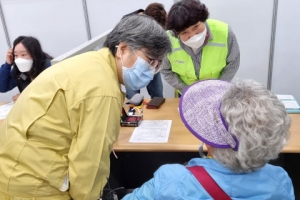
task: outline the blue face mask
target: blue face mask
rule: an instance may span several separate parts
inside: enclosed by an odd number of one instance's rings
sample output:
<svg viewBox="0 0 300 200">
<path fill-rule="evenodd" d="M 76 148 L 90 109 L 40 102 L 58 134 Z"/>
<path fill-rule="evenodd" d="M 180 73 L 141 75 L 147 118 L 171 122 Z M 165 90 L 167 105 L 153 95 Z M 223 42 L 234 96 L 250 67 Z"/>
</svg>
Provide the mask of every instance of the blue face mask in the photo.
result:
<svg viewBox="0 0 300 200">
<path fill-rule="evenodd" d="M 151 65 L 146 61 L 140 57 L 136 55 L 137 59 L 135 63 L 132 68 L 128 68 L 124 66 L 122 58 L 122 55 L 120 55 L 122 64 L 123 81 L 126 89 L 137 90 L 146 87 L 153 78 L 155 74 L 155 68 L 151 67 Z"/>
</svg>

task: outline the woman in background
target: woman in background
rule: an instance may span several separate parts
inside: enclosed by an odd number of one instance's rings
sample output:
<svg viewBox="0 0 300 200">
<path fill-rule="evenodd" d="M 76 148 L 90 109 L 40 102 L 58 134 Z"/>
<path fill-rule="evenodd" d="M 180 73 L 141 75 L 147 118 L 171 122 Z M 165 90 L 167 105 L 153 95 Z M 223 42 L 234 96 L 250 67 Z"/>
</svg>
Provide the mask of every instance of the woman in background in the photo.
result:
<svg viewBox="0 0 300 200">
<path fill-rule="evenodd" d="M 44 70 L 50 66 L 52 57 L 43 51 L 39 42 L 36 38 L 28 36 L 20 36 L 13 42 L 13 47 L 8 50 L 6 57 L 6 62 L 1 66 L 0 71 L 0 92 L 7 92 L 11 90 L 17 86 L 20 92 L 21 93 L 31 82 L 34 79 Z M 16 101 L 20 94 L 16 94 L 18 95 L 13 96 L 13 101 Z"/>
<path fill-rule="evenodd" d="M 213 79 L 218 79 L 227 81 L 231 81 L 235 75 L 239 67 L 240 61 L 240 52 L 236 36 L 229 25 L 221 21 L 213 19 L 209 19 L 209 12 L 206 6 L 198 0 L 183 0 L 175 3 L 171 8 L 167 16 L 167 22 L 166 26 L 173 49 L 171 54 L 163 60 L 161 73 L 166 81 L 178 91 L 179 95 L 183 92 L 186 87 L 200 80 Z"/>
</svg>

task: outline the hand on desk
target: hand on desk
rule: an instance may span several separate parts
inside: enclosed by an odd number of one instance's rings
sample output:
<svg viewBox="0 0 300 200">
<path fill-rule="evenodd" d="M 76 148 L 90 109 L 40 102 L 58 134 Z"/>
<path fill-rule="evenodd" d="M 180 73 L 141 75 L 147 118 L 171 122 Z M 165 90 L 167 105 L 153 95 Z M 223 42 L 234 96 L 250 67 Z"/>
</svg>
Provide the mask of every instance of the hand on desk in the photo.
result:
<svg viewBox="0 0 300 200">
<path fill-rule="evenodd" d="M 16 101 L 20 95 L 21 94 L 17 94 L 12 97 L 13 102 L 17 102 Z"/>
</svg>

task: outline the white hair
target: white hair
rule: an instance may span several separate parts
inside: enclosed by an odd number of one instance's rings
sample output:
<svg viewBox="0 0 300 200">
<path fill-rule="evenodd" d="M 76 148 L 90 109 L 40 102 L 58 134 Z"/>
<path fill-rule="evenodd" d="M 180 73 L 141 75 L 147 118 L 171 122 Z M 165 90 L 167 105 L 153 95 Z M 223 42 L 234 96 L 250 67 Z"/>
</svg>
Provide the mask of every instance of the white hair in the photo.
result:
<svg viewBox="0 0 300 200">
<path fill-rule="evenodd" d="M 289 130 L 291 122 L 290 118 L 287 114 L 284 106 L 273 93 L 268 90 L 261 84 L 252 80 L 238 80 L 223 97 L 221 111 L 228 125 L 230 132 L 237 137 L 239 144 L 238 150 L 214 148 L 213 156 L 217 161 L 236 172 L 251 172 L 261 168 L 272 159 L 276 159 L 283 148 L 289 137 Z"/>
</svg>

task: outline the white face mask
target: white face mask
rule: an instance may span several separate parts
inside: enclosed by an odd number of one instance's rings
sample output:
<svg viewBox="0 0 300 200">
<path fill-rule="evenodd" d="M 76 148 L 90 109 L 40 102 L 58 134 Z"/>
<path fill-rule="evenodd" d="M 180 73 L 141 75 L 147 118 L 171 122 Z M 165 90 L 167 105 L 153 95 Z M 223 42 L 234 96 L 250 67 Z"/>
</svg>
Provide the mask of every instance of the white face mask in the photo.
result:
<svg viewBox="0 0 300 200">
<path fill-rule="evenodd" d="M 186 41 L 183 41 L 181 40 L 184 44 L 194 49 L 196 49 L 202 46 L 205 40 L 207 31 L 206 26 L 204 31 L 200 33 L 195 35 Z"/>
<path fill-rule="evenodd" d="M 26 72 L 30 71 L 31 67 L 32 68 L 33 61 L 31 58 L 30 60 L 21 58 L 16 58 L 18 59 L 14 59 L 16 60 L 14 61 L 20 72 Z"/>
</svg>

